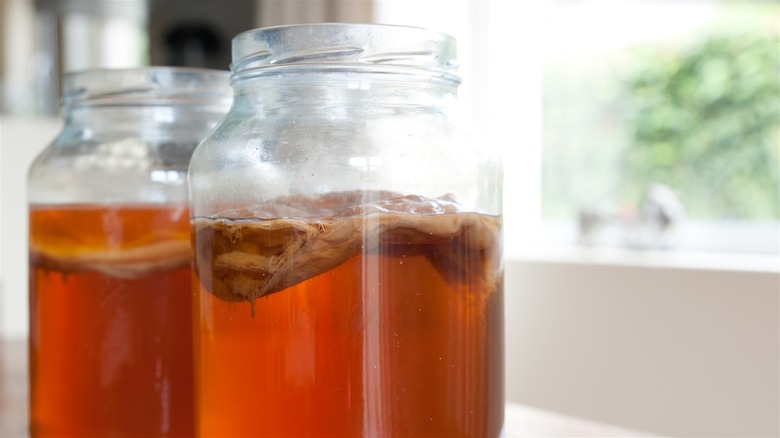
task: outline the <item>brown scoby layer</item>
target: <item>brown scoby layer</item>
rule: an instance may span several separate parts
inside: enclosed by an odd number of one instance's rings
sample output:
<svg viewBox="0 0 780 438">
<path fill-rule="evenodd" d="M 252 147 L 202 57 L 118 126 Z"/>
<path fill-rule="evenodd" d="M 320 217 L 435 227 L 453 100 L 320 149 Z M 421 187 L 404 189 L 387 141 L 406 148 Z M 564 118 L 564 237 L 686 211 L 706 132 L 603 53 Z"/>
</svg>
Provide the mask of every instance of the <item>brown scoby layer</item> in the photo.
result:
<svg viewBox="0 0 780 438">
<path fill-rule="evenodd" d="M 224 212 L 223 216 L 238 217 L 243 219 L 197 218 L 193 224 L 197 255 L 196 269 L 202 284 L 216 296 L 229 302 L 250 301 L 287 288 L 338 266 L 347 260 L 362 253 L 380 252 L 401 255 L 409 252 L 423 253 L 449 281 L 457 281 L 475 276 L 460 272 L 459 259 L 479 257 L 484 268 L 476 277 L 491 291 L 500 279 L 500 220 L 496 217 L 470 212 L 461 212 L 451 198 L 432 199 L 414 195 L 400 195 L 390 192 L 341 192 L 315 197 L 294 196 L 278 199 L 255 208 Z"/>
<path fill-rule="evenodd" d="M 30 258 L 31 264 L 49 269 L 68 272 L 95 271 L 112 277 L 128 279 L 137 278 L 152 272 L 158 272 L 188 266 L 191 262 L 192 254 L 190 242 L 183 240 L 164 241 L 143 246 L 110 251 L 105 250 L 67 254 L 57 254 L 48 252 L 44 249 L 31 246 L 30 251 Z"/>
</svg>

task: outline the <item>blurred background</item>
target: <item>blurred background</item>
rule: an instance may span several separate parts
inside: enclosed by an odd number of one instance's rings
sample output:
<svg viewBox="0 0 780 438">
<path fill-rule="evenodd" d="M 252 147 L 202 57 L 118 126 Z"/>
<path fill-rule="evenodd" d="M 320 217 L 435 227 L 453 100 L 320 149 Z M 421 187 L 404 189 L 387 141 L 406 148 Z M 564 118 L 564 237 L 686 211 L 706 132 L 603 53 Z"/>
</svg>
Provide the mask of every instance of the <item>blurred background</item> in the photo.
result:
<svg viewBox="0 0 780 438">
<path fill-rule="evenodd" d="M 461 108 L 476 134 L 502 152 L 506 169 L 505 206 L 507 290 L 507 398 L 512 401 L 668 436 L 780 436 L 780 31 L 780 3 L 760 0 L 638 1 L 580 0 L 557 1 L 469 0 L 0 0 L 0 243 L 0 331 L 6 339 L 23 339 L 27 332 L 27 274 L 25 177 L 31 161 L 60 130 L 59 83 L 62 72 L 97 67 L 181 65 L 228 69 L 231 38 L 239 32 L 261 26 L 313 22 L 368 22 L 422 26 L 446 32 L 458 38 L 462 69 Z"/>
</svg>

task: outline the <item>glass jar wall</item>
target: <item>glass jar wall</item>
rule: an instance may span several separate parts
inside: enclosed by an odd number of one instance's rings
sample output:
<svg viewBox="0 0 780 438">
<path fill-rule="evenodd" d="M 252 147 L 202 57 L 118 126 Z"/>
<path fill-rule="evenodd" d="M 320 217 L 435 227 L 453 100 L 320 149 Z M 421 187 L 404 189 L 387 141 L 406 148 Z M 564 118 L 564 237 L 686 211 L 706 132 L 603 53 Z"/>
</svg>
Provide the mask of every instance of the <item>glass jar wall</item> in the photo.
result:
<svg viewBox="0 0 780 438">
<path fill-rule="evenodd" d="M 426 29 L 372 25 L 318 24 L 260 29 L 241 34 L 233 40 L 233 84 L 237 100 L 228 115 L 194 152 L 189 177 L 196 278 L 194 293 L 196 432 L 203 436 L 498 436 L 503 424 L 503 271 L 501 244 L 501 166 L 490 148 L 463 134 L 452 116 L 458 82 L 454 39 Z"/>
<path fill-rule="evenodd" d="M 64 76 L 64 127 L 58 138 L 33 163 L 29 175 L 31 434 L 35 436 L 189 436 L 193 434 L 191 308 L 190 304 L 191 260 L 186 174 L 192 150 L 226 112 L 232 99 L 227 72 L 196 69 L 149 68 L 125 70 L 89 70 Z"/>
</svg>

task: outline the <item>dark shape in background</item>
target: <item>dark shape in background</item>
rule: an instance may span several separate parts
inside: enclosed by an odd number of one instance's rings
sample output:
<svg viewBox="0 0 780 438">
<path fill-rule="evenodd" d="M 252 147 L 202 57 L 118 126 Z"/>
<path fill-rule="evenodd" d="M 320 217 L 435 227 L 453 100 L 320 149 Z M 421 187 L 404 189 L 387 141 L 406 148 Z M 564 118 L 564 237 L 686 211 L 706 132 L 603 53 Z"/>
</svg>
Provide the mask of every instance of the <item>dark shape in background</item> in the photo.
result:
<svg viewBox="0 0 780 438">
<path fill-rule="evenodd" d="M 60 94 L 59 83 L 65 68 L 63 55 L 68 49 L 88 51 L 95 48 L 85 46 L 69 47 L 76 43 L 67 40 L 65 27 L 71 25 L 65 18 L 70 15 L 79 14 L 104 22 L 116 17 L 121 17 L 136 23 L 146 32 L 146 62 L 150 65 L 167 65 L 196 67 L 228 70 L 231 59 L 231 39 L 237 34 L 256 27 L 255 23 L 259 22 L 259 3 L 254 0 L 131 0 L 127 1 L 67 0 L 35 0 L 36 22 L 36 78 L 38 94 L 38 106 L 40 115 L 54 115 L 58 113 Z M 95 67 L 101 67 L 98 58 Z M 124 50 L 122 46 L 114 50 Z"/>
</svg>

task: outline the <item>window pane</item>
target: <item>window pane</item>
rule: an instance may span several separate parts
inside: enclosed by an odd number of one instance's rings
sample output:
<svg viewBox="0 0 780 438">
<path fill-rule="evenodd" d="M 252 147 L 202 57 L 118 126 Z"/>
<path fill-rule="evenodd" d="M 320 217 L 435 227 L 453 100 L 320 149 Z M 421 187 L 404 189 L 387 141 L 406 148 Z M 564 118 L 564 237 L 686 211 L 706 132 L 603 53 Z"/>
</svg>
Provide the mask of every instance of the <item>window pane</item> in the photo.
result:
<svg viewBox="0 0 780 438">
<path fill-rule="evenodd" d="M 551 220 L 574 220 L 583 212 L 596 212 L 614 222 L 639 217 L 649 190 L 659 184 L 669 187 L 683 204 L 689 221 L 732 219 L 757 221 L 780 220 L 780 155 L 780 42 L 777 19 L 780 8 L 776 2 L 709 2 L 559 2 L 550 10 L 547 54 L 543 77 L 543 216 Z"/>
</svg>

